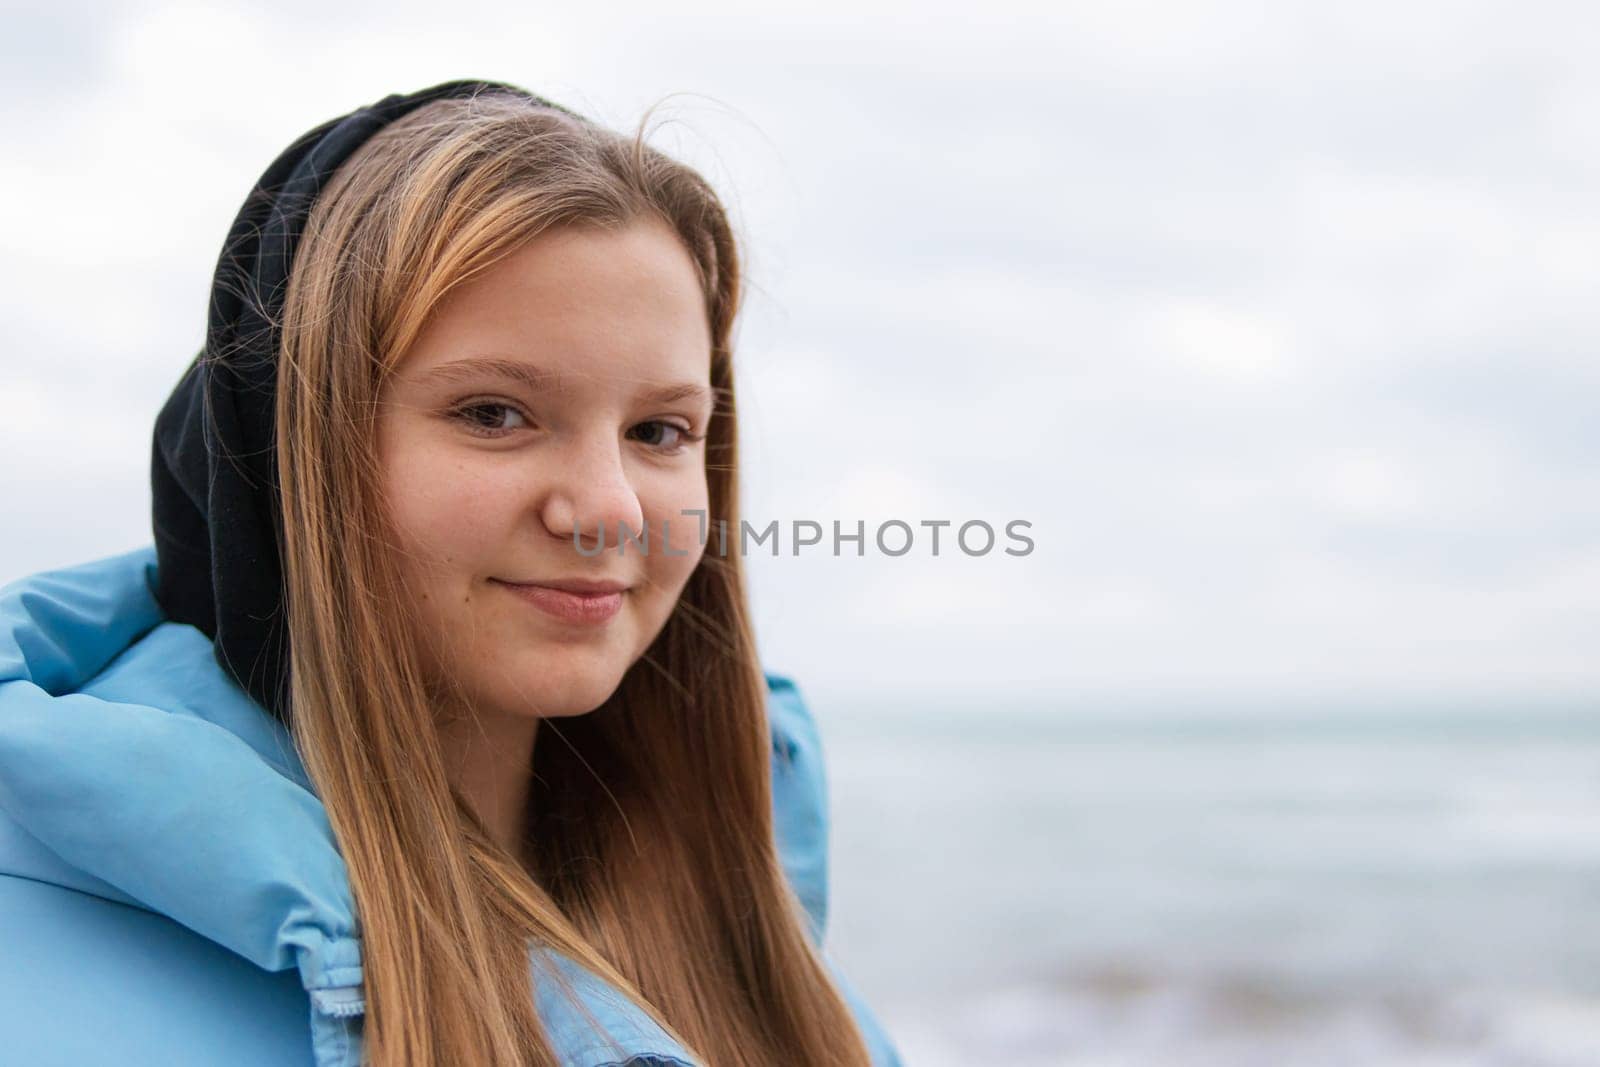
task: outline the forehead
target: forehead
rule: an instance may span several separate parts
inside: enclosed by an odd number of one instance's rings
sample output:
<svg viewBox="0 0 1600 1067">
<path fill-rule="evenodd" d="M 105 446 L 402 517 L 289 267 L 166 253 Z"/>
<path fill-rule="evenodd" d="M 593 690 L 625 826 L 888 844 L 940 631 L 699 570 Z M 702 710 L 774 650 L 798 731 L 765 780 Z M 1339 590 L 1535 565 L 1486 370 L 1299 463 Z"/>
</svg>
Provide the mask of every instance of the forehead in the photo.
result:
<svg viewBox="0 0 1600 1067">
<path fill-rule="evenodd" d="M 620 380 L 637 383 L 709 381 L 711 339 L 705 301 L 694 262 L 675 233 L 662 222 L 652 219 L 632 222 L 622 228 L 562 227 L 543 233 L 452 290 L 431 315 L 421 334 L 394 370 L 404 380 L 451 377 L 457 361 L 525 362 L 545 378 L 574 386 L 586 381 Z"/>
</svg>

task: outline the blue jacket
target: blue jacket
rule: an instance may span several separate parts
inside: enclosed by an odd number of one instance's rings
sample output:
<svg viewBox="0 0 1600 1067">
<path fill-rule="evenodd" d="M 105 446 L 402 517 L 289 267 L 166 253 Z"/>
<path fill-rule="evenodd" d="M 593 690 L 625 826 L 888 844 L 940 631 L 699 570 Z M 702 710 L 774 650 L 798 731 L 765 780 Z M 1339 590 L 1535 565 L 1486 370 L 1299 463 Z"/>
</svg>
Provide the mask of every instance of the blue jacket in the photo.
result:
<svg viewBox="0 0 1600 1067">
<path fill-rule="evenodd" d="M 0 1061 L 31 1065 L 351 1067 L 361 1061 L 362 969 L 350 887 L 329 823 L 282 726 L 220 670 L 207 637 L 191 626 L 164 621 L 152 594 L 156 555 L 148 548 L 11 583 L 0 596 Z M 784 868 L 805 907 L 814 940 L 821 945 L 827 910 L 827 808 L 819 734 L 793 682 L 768 674 L 776 831 Z M 689 1065 L 687 1053 L 611 986 L 565 957 L 537 949 L 574 979 L 586 1005 L 623 1046 L 608 1047 L 548 980 L 533 982 L 537 1007 L 564 1065 Z M 823 951 L 869 1043 L 876 1067 L 898 1067 L 898 1058 L 883 1028 Z"/>
</svg>

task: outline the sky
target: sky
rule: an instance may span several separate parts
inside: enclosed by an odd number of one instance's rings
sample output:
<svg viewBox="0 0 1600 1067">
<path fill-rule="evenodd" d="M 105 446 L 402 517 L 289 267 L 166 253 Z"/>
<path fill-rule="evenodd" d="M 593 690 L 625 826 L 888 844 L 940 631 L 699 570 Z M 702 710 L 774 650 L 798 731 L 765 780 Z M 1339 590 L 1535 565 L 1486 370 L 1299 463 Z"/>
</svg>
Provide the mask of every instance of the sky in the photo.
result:
<svg viewBox="0 0 1600 1067">
<path fill-rule="evenodd" d="M 315 4 L 261 4 L 79 4 L 3 9 L 0 299 L 0 582 L 148 543 L 150 430 L 157 410 L 202 341 L 207 293 L 223 235 L 256 176 L 300 132 L 364 103 L 462 76 L 514 82 L 626 130 L 654 106 L 652 144 L 699 166 L 722 192 L 739 229 L 750 292 L 737 338 L 746 517 L 784 529 L 783 556 L 749 558 L 762 659 L 822 703 L 868 713 L 934 705 L 974 716 L 1001 707 L 1052 715 L 1123 704 L 1162 708 L 1564 701 L 1600 706 L 1600 300 L 1599 15 L 1593 5 L 1424 3 L 813 4 L 781 14 L 743 6 Z M 868 529 L 863 557 L 789 547 L 795 520 Z M 1001 532 L 995 550 L 970 557 L 951 547 L 953 528 L 977 519 Z M 917 532 L 905 556 L 879 552 L 870 534 L 891 519 Z M 1006 556 L 1005 524 L 1023 520 L 1033 551 Z M 951 520 L 936 557 L 922 521 Z"/>
</svg>

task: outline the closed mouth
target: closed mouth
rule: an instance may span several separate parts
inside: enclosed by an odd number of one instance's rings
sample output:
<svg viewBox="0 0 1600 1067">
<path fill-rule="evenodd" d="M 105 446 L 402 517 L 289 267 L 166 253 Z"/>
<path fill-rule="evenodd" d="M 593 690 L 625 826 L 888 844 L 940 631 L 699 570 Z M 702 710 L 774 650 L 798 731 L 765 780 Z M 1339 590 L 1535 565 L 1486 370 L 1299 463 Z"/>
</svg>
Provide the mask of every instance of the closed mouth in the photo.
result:
<svg viewBox="0 0 1600 1067">
<path fill-rule="evenodd" d="M 583 579 L 558 579 L 534 581 L 516 581 L 492 579 L 501 584 L 522 588 L 541 588 L 554 590 L 580 596 L 592 597 L 603 596 L 626 591 L 629 587 L 626 583 L 615 581 Z"/>
</svg>

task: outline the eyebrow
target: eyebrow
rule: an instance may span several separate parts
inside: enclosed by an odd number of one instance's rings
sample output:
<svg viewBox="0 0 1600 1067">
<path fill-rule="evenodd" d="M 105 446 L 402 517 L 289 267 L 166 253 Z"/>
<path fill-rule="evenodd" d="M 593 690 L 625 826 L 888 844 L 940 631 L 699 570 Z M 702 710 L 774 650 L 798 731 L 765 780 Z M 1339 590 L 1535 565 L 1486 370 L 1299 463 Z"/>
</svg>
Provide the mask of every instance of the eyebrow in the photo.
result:
<svg viewBox="0 0 1600 1067">
<path fill-rule="evenodd" d="M 487 376 L 514 382 L 535 390 L 542 390 L 559 382 L 561 375 L 520 360 L 494 356 L 478 356 L 453 361 L 439 365 L 422 374 L 418 380 L 427 383 L 460 383 Z M 713 399 L 713 389 L 706 383 L 680 382 L 660 385 L 643 391 L 641 397 L 657 403 L 674 403 L 685 400 L 709 402 Z"/>
<path fill-rule="evenodd" d="M 500 357 L 483 356 L 467 358 L 438 365 L 419 376 L 418 381 L 428 383 L 458 383 L 485 376 L 496 377 L 538 389 L 549 385 L 557 379 L 555 374 L 533 365 L 517 360 Z"/>
</svg>

